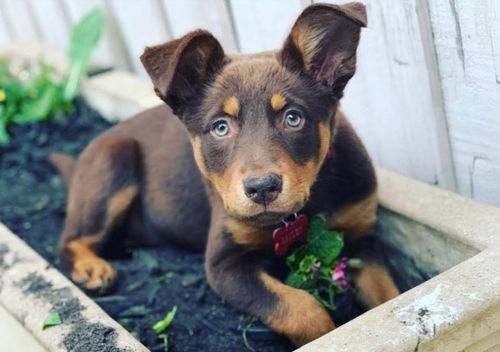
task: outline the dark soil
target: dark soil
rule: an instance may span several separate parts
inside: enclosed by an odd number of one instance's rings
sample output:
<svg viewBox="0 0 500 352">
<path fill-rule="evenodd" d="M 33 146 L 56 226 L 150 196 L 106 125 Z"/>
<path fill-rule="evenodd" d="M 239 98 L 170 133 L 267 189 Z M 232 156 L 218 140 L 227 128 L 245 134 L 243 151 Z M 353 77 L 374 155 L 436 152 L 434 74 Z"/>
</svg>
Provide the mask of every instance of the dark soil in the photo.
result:
<svg viewBox="0 0 500 352">
<path fill-rule="evenodd" d="M 135 249 L 127 259 L 111 260 L 112 265 L 118 270 L 119 280 L 115 291 L 110 295 L 93 298 L 111 316 L 117 320 L 153 351 L 161 351 L 163 347 L 150 327 L 176 305 L 179 309 L 172 325 L 168 330 L 171 351 L 241 351 L 250 348 L 260 351 L 288 351 L 294 349 L 285 339 L 270 333 L 257 323 L 251 324 L 251 318 L 236 311 L 219 299 L 207 286 L 203 269 L 203 255 L 184 251 L 173 246 L 159 249 Z M 60 178 L 44 159 L 51 152 L 56 151 L 76 156 L 97 135 L 112 126 L 79 100 L 75 111 L 64 118 L 45 123 L 13 126 L 10 131 L 13 136 L 12 142 L 0 151 L 0 220 L 21 237 L 51 263 L 58 267 L 57 243 L 65 215 L 66 194 Z M 337 301 L 342 310 L 335 313 L 335 321 L 340 324 L 363 312 L 354 302 L 351 293 Z"/>
</svg>

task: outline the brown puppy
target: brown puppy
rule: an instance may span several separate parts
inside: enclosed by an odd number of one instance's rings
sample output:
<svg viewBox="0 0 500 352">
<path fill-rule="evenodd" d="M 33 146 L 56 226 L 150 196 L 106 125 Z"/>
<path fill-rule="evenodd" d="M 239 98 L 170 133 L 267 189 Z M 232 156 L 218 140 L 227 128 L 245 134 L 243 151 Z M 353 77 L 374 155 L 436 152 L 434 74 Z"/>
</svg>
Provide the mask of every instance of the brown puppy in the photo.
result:
<svg viewBox="0 0 500 352">
<path fill-rule="evenodd" d="M 337 108 L 345 86 L 355 72 L 356 52 L 361 29 L 366 23 L 365 7 L 357 2 L 340 6 L 319 4 L 308 7 L 299 17 L 280 51 L 249 55 L 226 56 L 219 42 L 207 31 L 198 30 L 165 44 L 146 49 L 141 59 L 154 84 L 156 93 L 169 105 L 151 109 L 109 130 L 91 143 L 75 164 L 60 156 L 53 156 L 52 161 L 60 168 L 69 188 L 67 216 L 60 244 L 61 257 L 71 267 L 73 280 L 88 289 L 105 291 L 115 279 L 115 271 L 100 255 L 102 249 L 113 235 L 138 244 L 151 245 L 173 242 L 196 249 L 206 248 L 206 273 L 210 285 L 222 298 L 241 310 L 256 316 L 276 331 L 286 335 L 297 345 L 302 345 L 335 328 L 329 315 L 310 294 L 283 284 L 269 273 L 269 259 L 274 258 L 272 233 L 283 219 L 297 212 L 311 216 L 318 213 L 327 213 L 329 227 L 343 231 L 348 246 L 355 247 L 355 242 L 371 235 L 376 218 L 377 199 L 374 169 L 365 149 L 345 117 Z M 358 272 L 355 280 L 362 299 L 369 308 L 396 297 L 398 291 L 384 268 L 371 259 L 369 247 L 366 266 Z"/>
</svg>

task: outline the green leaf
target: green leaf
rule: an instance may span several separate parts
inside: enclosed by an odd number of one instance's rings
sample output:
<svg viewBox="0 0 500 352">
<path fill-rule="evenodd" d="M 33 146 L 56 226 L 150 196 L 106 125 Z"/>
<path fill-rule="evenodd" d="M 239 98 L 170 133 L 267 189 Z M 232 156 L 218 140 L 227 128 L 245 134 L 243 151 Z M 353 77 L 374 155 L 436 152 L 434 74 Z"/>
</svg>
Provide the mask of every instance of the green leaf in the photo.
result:
<svg viewBox="0 0 500 352">
<path fill-rule="evenodd" d="M 64 95 L 64 100 L 70 101 L 75 97 L 80 79 L 85 73 L 87 67 L 90 61 L 93 50 L 97 46 L 104 23 L 104 14 L 102 10 L 98 9 L 94 9 L 84 16 L 84 17 L 74 28 L 71 37 L 70 48 L 69 52 L 70 68 L 69 76 L 65 86 Z"/>
<path fill-rule="evenodd" d="M 21 107 L 20 113 L 15 115 L 13 119 L 14 122 L 20 124 L 24 123 L 41 121 L 47 119 L 52 111 L 54 106 L 57 105 L 58 93 L 57 85 L 48 82 L 41 87 L 40 86 L 39 95 L 35 100 L 25 102 Z"/>
<path fill-rule="evenodd" d="M 306 276 L 300 273 L 296 272 L 291 272 L 286 279 L 285 282 L 286 285 L 296 288 L 301 288 L 303 285 L 307 280 Z"/>
<path fill-rule="evenodd" d="M 313 264 L 317 262 L 319 260 L 313 255 L 306 255 L 301 261 L 299 265 L 299 271 L 303 273 L 308 273 L 312 271 L 312 268 Z"/>
<path fill-rule="evenodd" d="M 343 240 L 341 234 L 335 231 L 331 231 L 326 228 L 326 220 L 324 216 L 318 215 L 312 217 L 308 232 L 308 236 L 307 253 L 316 256 L 324 266 L 330 266 L 340 253 L 343 247 Z"/>
<path fill-rule="evenodd" d="M 48 328 L 60 325 L 62 322 L 60 315 L 56 312 L 52 313 L 47 317 L 43 323 L 43 325 L 42 329 L 45 330 Z"/>
<path fill-rule="evenodd" d="M 0 146 L 8 144 L 10 141 L 10 137 L 7 130 L 7 125 L 8 117 L 6 113 L 6 109 L 4 106 L 0 106 Z"/>
<path fill-rule="evenodd" d="M 157 322 L 152 327 L 156 334 L 159 334 L 166 330 L 171 324 L 175 316 L 177 310 L 177 306 L 174 306 L 171 311 L 169 311 L 166 315 L 164 319 Z"/>
</svg>

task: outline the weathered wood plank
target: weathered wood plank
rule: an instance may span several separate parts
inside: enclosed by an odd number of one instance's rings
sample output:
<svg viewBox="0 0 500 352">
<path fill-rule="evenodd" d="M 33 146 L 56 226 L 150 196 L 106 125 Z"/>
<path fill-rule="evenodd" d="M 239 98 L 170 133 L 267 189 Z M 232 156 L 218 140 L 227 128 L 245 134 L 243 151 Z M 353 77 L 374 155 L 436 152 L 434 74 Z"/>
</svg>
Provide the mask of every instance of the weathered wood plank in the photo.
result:
<svg viewBox="0 0 500 352">
<path fill-rule="evenodd" d="M 166 16 L 169 22 L 172 32 L 172 36 L 176 38 L 181 36 L 192 30 L 200 28 L 209 30 L 218 38 L 227 53 L 233 53 L 238 51 L 238 46 L 235 35 L 228 6 L 224 0 L 213 0 L 209 1 L 197 0 L 185 0 L 181 1 L 175 0 L 163 0 Z"/>
<path fill-rule="evenodd" d="M 500 3 L 496 1 L 429 1 L 431 16 L 442 85 L 459 191 L 463 194 L 491 204 L 500 205 L 500 25 Z"/>
<path fill-rule="evenodd" d="M 159 1 L 155 0 L 146 0 L 142 1 L 130 0 L 111 0 L 112 9 L 116 16 L 122 35 L 127 47 L 131 62 L 134 68 L 135 72 L 144 77 L 147 76 L 139 59 L 146 46 L 159 44 L 169 40 L 171 37 L 167 29 L 167 25 Z"/>
<path fill-rule="evenodd" d="M 293 23 L 302 10 L 304 5 L 302 0 L 277 0 L 265 2 L 261 1 L 245 0 L 231 0 L 230 4 L 241 52 L 248 53 L 263 51 L 275 49 L 281 46 Z"/>
<path fill-rule="evenodd" d="M 66 18 L 62 6 L 58 0 L 39 0 L 35 1 L 30 1 L 29 5 L 31 6 L 32 12 L 38 26 L 40 32 L 40 36 L 43 41 L 49 44 L 63 49 L 67 47 L 69 39 L 71 25 L 68 18 Z"/>
<path fill-rule="evenodd" d="M 2 4 L 0 1 L 0 45 L 4 45 L 9 43 L 11 42 L 10 31 L 5 20 L 4 16 L 5 16 L 2 10 Z"/>
<path fill-rule="evenodd" d="M 435 63 L 429 60 L 432 44 L 426 34 L 425 22 L 421 22 L 419 17 L 421 9 L 419 0 L 366 0 L 369 26 L 362 31 L 361 43 L 358 52 L 358 69 L 356 75 L 348 85 L 341 105 L 363 139 L 376 163 L 381 166 L 412 177 L 450 189 L 454 188 L 454 177 L 452 172 L 451 155 L 448 147 L 445 118 L 440 107 L 442 102 L 432 94 L 440 88 L 433 87 L 432 74 L 436 72 Z"/>
<path fill-rule="evenodd" d="M 0 10 L 4 14 L 4 19 L 14 40 L 35 40 L 39 38 L 39 34 L 32 13 L 30 6 L 30 2 L 26 0 L 18 0 L 14 1 L 10 0 L 0 0 Z"/>
</svg>

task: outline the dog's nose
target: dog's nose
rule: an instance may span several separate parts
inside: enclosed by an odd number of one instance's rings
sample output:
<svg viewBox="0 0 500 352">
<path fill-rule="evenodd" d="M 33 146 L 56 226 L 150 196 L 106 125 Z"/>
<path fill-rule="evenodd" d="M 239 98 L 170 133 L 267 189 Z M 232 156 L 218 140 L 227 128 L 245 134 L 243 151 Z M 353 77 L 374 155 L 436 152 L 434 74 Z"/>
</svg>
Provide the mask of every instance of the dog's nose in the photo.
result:
<svg viewBox="0 0 500 352">
<path fill-rule="evenodd" d="M 266 174 L 257 176 L 249 176 L 243 181 L 244 189 L 246 196 L 253 201 L 259 204 L 263 204 L 264 205 L 269 204 L 275 200 L 278 196 L 282 189 L 282 181 L 281 176 L 273 173 Z"/>
</svg>

